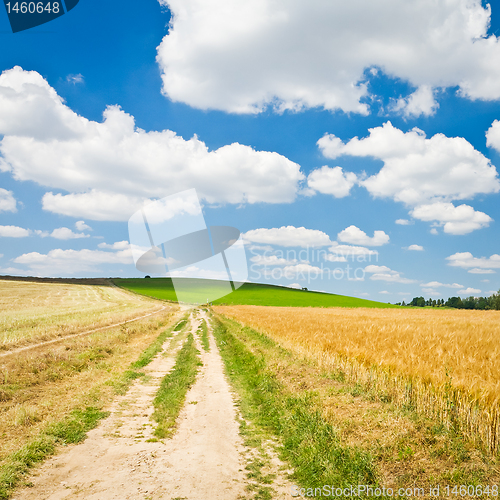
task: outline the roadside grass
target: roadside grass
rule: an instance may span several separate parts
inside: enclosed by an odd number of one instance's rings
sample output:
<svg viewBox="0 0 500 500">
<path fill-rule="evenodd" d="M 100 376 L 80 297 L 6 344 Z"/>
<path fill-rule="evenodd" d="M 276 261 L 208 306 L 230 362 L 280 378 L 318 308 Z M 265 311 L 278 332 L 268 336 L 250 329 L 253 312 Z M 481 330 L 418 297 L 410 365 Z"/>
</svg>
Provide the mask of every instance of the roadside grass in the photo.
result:
<svg viewBox="0 0 500 500">
<path fill-rule="evenodd" d="M 63 420 L 49 425 L 40 435 L 9 456 L 7 460 L 0 468 L 0 499 L 8 499 L 15 487 L 20 483 L 23 476 L 35 465 L 54 453 L 57 445 L 75 444 L 84 440 L 88 431 L 96 427 L 101 419 L 105 418 L 110 414 L 96 407 L 87 407 L 83 409 L 76 408 Z"/>
<path fill-rule="evenodd" d="M 241 398 L 240 407 L 244 419 L 261 428 L 261 432 L 249 432 L 258 447 L 263 441 L 267 433 L 277 437 L 281 443 L 280 454 L 294 469 L 292 476 L 302 487 L 313 488 L 319 485 L 334 485 L 338 487 L 346 487 L 352 484 L 377 484 L 375 467 L 370 453 L 354 446 L 348 446 L 342 443 L 338 432 L 322 415 L 317 393 L 311 390 L 292 393 L 279 380 L 266 359 L 266 351 L 278 350 L 280 355 L 286 358 L 290 356 L 287 352 L 278 348 L 274 341 L 252 330 L 238 328 L 235 323 L 220 318 L 215 320 L 214 333 L 229 376 Z M 248 432 L 248 425 L 241 430 Z M 250 343 L 255 350 L 248 348 Z"/>
<path fill-rule="evenodd" d="M 182 348 L 178 352 L 175 365 L 172 371 L 163 378 L 157 393 L 153 401 L 154 411 L 152 417 L 158 424 L 154 431 L 154 435 L 159 439 L 170 437 L 174 432 L 177 417 L 184 403 L 187 392 L 195 381 L 198 368 L 201 364 L 195 344 L 193 335 L 190 332 Z"/>
<path fill-rule="evenodd" d="M 210 351 L 209 339 L 208 334 L 208 330 L 207 325 L 205 319 L 202 319 L 200 326 L 198 328 L 198 334 L 200 335 L 201 341 L 202 346 L 205 351 L 208 352 Z"/>
<path fill-rule="evenodd" d="M 64 336 L 124 321 L 157 308 L 159 304 L 145 297 L 142 298 L 136 295 L 112 286 L 96 286 L 59 283 L 23 282 L 0 280 L 0 350 L 7 350 Z"/>
<path fill-rule="evenodd" d="M 283 447 L 282 457 L 296 468 L 293 477 L 301 487 L 313 487 L 329 483 L 328 468 L 338 468 L 335 457 L 348 457 L 340 462 L 348 465 L 356 455 L 371 476 L 360 477 L 350 484 L 369 484 L 369 480 L 395 490 L 419 485 L 427 489 L 433 485 L 490 485 L 500 483 L 499 457 L 484 453 L 464 438 L 462 434 L 416 412 L 411 405 L 401 408 L 392 403 L 386 392 L 374 390 L 372 386 L 351 382 L 343 371 L 326 369 L 313 359 L 285 349 L 267 336 L 218 315 L 219 324 L 215 329 L 218 344 L 226 364 L 227 372 L 240 396 L 242 413 L 245 419 L 242 431 L 258 442 L 266 439 L 264 435 L 255 437 L 255 424 L 278 437 Z M 273 415 L 272 404 L 277 412 L 281 412 L 281 418 L 302 423 L 299 430 L 287 425 L 269 424 L 267 420 L 281 420 Z M 324 451 L 315 447 L 315 441 L 327 434 L 325 428 L 331 433 L 331 439 L 326 440 Z M 272 384 L 279 384 L 281 396 L 273 397 Z M 301 440 L 307 428 L 314 429 L 305 440 Z M 252 355 L 245 359 L 242 351 L 246 349 Z M 329 455 L 328 446 L 334 446 L 335 453 Z M 261 400 L 268 397 L 270 409 Z M 254 374 L 249 373 L 248 365 L 252 367 Z M 310 417 L 304 418 L 300 413 L 307 413 Z M 312 423 L 320 421 L 328 426 Z M 266 382 L 269 376 L 273 383 Z M 345 456 L 343 450 L 350 451 Z"/>
<path fill-rule="evenodd" d="M 159 351 L 164 340 L 173 334 L 174 325 L 168 327 L 171 317 L 171 313 L 160 318 L 144 320 L 140 322 L 77 339 L 72 339 L 48 353 L 44 350 L 27 354 L 16 360 L 6 360 L 1 364 L 4 395 L 6 382 L 10 387 L 11 397 L 1 402 L 0 433 L 2 440 L 0 460 L 0 499 L 9 497 L 16 485 L 27 484 L 25 477 L 31 467 L 56 452 L 56 446 L 79 442 L 86 438 L 86 432 L 95 427 L 100 419 L 108 415 L 101 409 L 111 401 L 116 393 L 125 390 L 132 380 L 143 374 L 137 371 L 146 366 Z"/>
<path fill-rule="evenodd" d="M 226 305 L 254 305 L 288 307 L 355 307 L 378 308 L 399 308 L 399 306 L 352 297 L 325 293 L 294 289 L 272 285 L 253 283 L 244 283 L 241 287 L 220 299 L 213 302 L 213 304 Z M 118 286 L 142 295 L 173 302 L 177 301 L 174 287 L 170 278 L 153 278 L 147 279 L 131 278 L 129 279 L 115 279 L 114 283 Z M 202 297 L 216 296 L 221 282 L 216 280 L 184 278 L 187 285 L 191 282 L 197 296 Z"/>
</svg>

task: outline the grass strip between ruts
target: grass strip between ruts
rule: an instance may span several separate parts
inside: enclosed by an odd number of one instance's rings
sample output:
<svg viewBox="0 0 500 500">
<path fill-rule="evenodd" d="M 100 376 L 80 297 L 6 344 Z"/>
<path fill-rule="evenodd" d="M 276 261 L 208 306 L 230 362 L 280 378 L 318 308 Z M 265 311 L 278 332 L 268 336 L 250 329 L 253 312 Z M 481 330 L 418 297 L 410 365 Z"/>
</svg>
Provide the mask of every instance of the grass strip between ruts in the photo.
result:
<svg viewBox="0 0 500 500">
<path fill-rule="evenodd" d="M 65 418 L 58 422 L 51 423 L 40 434 L 18 450 L 7 457 L 5 462 L 0 468 L 0 500 L 8 499 L 14 489 L 20 482 L 29 469 L 55 452 L 56 445 L 61 444 L 65 445 L 78 443 L 84 440 L 88 431 L 96 427 L 101 419 L 105 418 L 110 414 L 95 406 L 89 406 L 84 409 L 76 408 Z M 113 383 L 116 392 L 124 394 L 133 380 L 145 374 L 135 370 L 142 368 L 151 362 L 154 356 L 160 351 L 165 340 L 172 335 L 176 328 L 175 326 L 164 330 L 141 354 L 138 360 L 130 365 L 130 369 L 126 370 L 118 382 Z"/>
<path fill-rule="evenodd" d="M 203 348 L 206 352 L 210 351 L 209 339 L 208 334 L 208 328 L 205 320 L 203 318 L 198 329 L 199 334 L 201 330 L 201 343 Z"/>
<path fill-rule="evenodd" d="M 145 375 L 144 372 L 137 371 L 148 365 L 156 355 L 161 351 L 166 339 L 172 337 L 174 333 L 180 331 L 187 321 L 188 319 L 184 318 L 173 326 L 160 333 L 150 346 L 147 347 L 140 355 L 138 360 L 131 364 L 129 369 L 125 371 L 118 381 L 114 385 L 115 391 L 119 394 L 125 394 L 133 381 L 134 380 Z"/>
<path fill-rule="evenodd" d="M 172 371 L 165 376 L 162 381 L 159 389 L 153 401 L 154 408 L 153 418 L 158 424 L 153 434 L 159 438 L 164 438 L 169 437 L 173 434 L 177 417 L 184 403 L 187 391 L 195 381 L 198 368 L 201 364 L 195 344 L 193 335 L 190 333 L 184 345 L 177 354 L 176 363 Z"/>
<path fill-rule="evenodd" d="M 227 370 L 228 375 L 241 398 L 240 407 L 244 418 L 266 429 L 276 436 L 282 444 L 281 455 L 294 468 L 293 479 L 303 488 L 317 488 L 326 485 L 337 488 L 347 488 L 358 485 L 377 485 L 375 468 L 371 455 L 363 450 L 342 444 L 336 430 L 322 416 L 316 401 L 317 397 L 313 392 L 290 393 L 279 383 L 275 374 L 268 369 L 264 351 L 277 346 L 271 339 L 249 328 L 243 328 L 232 321 L 217 318 L 214 322 L 214 334 Z M 255 354 L 246 347 L 247 342 L 258 346 L 260 353 Z"/>
</svg>

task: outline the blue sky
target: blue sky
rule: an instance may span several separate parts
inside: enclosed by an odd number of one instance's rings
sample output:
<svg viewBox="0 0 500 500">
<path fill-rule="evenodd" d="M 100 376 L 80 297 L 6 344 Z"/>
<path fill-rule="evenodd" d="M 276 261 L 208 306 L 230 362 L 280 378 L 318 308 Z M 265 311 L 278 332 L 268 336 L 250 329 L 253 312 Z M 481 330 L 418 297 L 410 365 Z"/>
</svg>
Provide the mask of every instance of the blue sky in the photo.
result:
<svg viewBox="0 0 500 500">
<path fill-rule="evenodd" d="M 463 0 L 403 2 L 399 0 L 340 2 L 318 0 L 302 5 L 285 1 L 185 0 L 145 0 L 141 2 L 81 0 L 71 12 L 37 28 L 12 35 L 5 10 L 0 15 L 0 273 L 49 276 L 138 276 L 128 245 L 127 219 L 145 202 L 196 187 L 208 225 L 234 225 L 244 234 L 250 265 L 249 279 L 395 302 L 418 296 L 445 298 L 454 295 L 489 295 L 500 288 L 499 221 L 500 109 L 500 15 L 497 6 Z M 357 271 L 357 279 L 348 279 L 347 266 Z M 329 280 L 326 269 L 338 271 Z"/>
</svg>

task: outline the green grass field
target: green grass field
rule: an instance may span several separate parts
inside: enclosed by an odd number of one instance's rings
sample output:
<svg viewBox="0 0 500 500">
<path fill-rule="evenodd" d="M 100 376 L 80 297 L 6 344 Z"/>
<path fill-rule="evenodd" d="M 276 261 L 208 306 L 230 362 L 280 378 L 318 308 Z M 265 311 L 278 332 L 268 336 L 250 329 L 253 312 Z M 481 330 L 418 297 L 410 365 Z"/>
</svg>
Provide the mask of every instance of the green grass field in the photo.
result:
<svg viewBox="0 0 500 500">
<path fill-rule="evenodd" d="M 271 285 L 248 283 L 244 283 L 239 289 L 213 302 L 213 304 L 274 306 L 283 307 L 359 307 L 378 308 L 399 307 L 393 305 L 362 299 L 340 295 L 300 290 Z M 116 285 L 140 294 L 163 300 L 176 301 L 176 294 L 170 278 L 136 278 L 132 279 L 114 279 Z M 204 303 L 214 290 L 219 289 L 221 282 L 214 280 L 202 280 L 185 278 L 186 284 L 195 286 L 197 295 L 200 303 Z"/>
</svg>

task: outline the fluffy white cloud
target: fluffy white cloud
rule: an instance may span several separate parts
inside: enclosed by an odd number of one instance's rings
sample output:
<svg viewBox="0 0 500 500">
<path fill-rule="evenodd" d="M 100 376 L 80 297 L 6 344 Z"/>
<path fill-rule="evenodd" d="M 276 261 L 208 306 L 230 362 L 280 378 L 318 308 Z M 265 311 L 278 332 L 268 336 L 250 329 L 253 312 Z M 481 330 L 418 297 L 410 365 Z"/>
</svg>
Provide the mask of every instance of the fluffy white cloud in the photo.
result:
<svg viewBox="0 0 500 500">
<path fill-rule="evenodd" d="M 317 142 L 325 157 L 334 158 L 344 155 L 363 157 L 370 157 L 383 161 L 384 165 L 378 173 L 367 178 L 358 180 L 358 184 L 365 187 L 375 198 L 391 198 L 413 208 L 411 214 L 414 218 L 426 221 L 436 221 L 443 229 L 445 233 L 462 235 L 488 226 L 492 220 L 487 214 L 477 211 L 469 205 L 456 206 L 450 201 L 473 198 L 475 195 L 496 193 L 500 191 L 500 183 L 497 171 L 490 161 L 462 137 L 449 138 L 439 133 L 428 139 L 421 130 L 415 129 L 405 133 L 388 122 L 382 126 L 370 129 L 368 137 L 360 139 L 356 137 L 344 143 L 335 135 L 325 135 Z M 398 219 L 395 223 L 407 226 L 410 222 L 405 219 Z"/>
<path fill-rule="evenodd" d="M 369 129 L 369 136 L 361 139 L 355 137 L 344 144 L 340 139 L 332 135 L 326 135 L 317 142 L 325 157 L 334 158 L 344 155 L 363 157 L 372 157 L 383 161 L 384 165 L 378 173 L 359 182 L 375 197 L 388 198 L 413 206 L 435 202 L 444 202 L 472 198 L 478 194 L 496 193 L 500 191 L 500 184 L 496 169 L 485 156 L 475 149 L 468 141 L 460 137 L 449 138 L 439 133 L 428 139 L 421 130 L 415 129 L 405 133 L 388 122 L 381 127 Z"/>
<path fill-rule="evenodd" d="M 415 283 L 415 280 L 408 279 L 403 277 L 400 273 L 389 268 L 386 266 L 370 265 L 365 267 L 364 272 L 371 274 L 370 279 L 376 281 L 382 281 L 396 283 L 406 284 Z"/>
<path fill-rule="evenodd" d="M 494 271 L 490 269 L 486 269 L 474 268 L 469 270 L 468 269 L 468 273 L 475 274 L 495 274 L 495 271 Z M 481 280 L 487 282 L 490 280 Z"/>
<path fill-rule="evenodd" d="M 262 228 L 251 230 L 243 234 L 245 241 L 256 243 L 275 245 L 286 247 L 320 247 L 332 244 L 328 235 L 320 230 L 313 230 L 302 227 L 297 228 L 293 226 L 282 226 L 284 227 L 270 229 Z"/>
<path fill-rule="evenodd" d="M 419 206 L 412 210 L 411 214 L 414 218 L 425 221 L 437 221 L 442 226 L 445 233 L 459 235 L 467 234 L 477 229 L 488 227 L 493 218 L 482 212 L 474 210 L 471 206 L 463 204 L 456 207 L 451 203 L 437 202 L 431 204 Z"/>
<path fill-rule="evenodd" d="M 116 242 L 112 244 L 102 243 L 98 244 L 98 248 L 117 250 L 125 250 L 130 248 L 130 244 L 128 241 L 124 240 L 122 241 Z"/>
<path fill-rule="evenodd" d="M 212 151 L 195 136 L 186 141 L 171 131 L 147 132 L 136 127 L 134 118 L 115 106 L 106 108 L 103 123 L 90 121 L 78 115 L 65 105 L 55 91 L 38 73 L 25 71 L 18 67 L 0 74 L 0 134 L 5 135 L 0 143 L 0 170 L 10 172 L 18 180 L 30 180 L 47 187 L 69 191 L 69 195 L 47 193 L 42 202 L 45 209 L 63 214 L 102 220 L 127 220 L 145 199 L 159 198 L 195 187 L 202 199 L 210 203 L 276 203 L 293 202 L 304 176 L 297 164 L 274 152 L 256 151 L 250 147 L 236 143 Z"/>
<path fill-rule="evenodd" d="M 87 249 L 79 250 L 68 249 L 70 250 L 54 249 L 45 254 L 34 252 L 24 254 L 14 259 L 13 263 L 27 265 L 29 273 L 36 275 L 55 276 L 72 276 L 99 272 L 99 266 L 103 264 L 120 264 L 133 266 L 133 259 L 130 249 L 121 250 L 116 252 L 107 252 L 100 250 L 91 250 Z"/>
<path fill-rule="evenodd" d="M 92 228 L 86 224 L 83 220 L 82 220 L 75 222 L 75 228 L 79 231 L 84 232 L 82 231 L 88 230 L 92 231 Z"/>
<path fill-rule="evenodd" d="M 500 49 L 496 36 L 486 37 L 490 19 L 490 6 L 483 7 L 480 0 L 422 0 L 418 2 L 356 0 L 349 2 L 327 2 L 320 0 L 305 2 L 291 2 L 284 0 L 158 0 L 172 11 L 171 29 L 158 48 L 157 60 L 162 72 L 163 92 L 174 101 L 180 101 L 201 109 L 218 109 L 238 113 L 258 113 L 270 105 L 279 110 L 321 106 L 329 110 L 340 109 L 349 112 L 367 113 L 367 106 L 360 101 L 369 93 L 364 74 L 370 67 L 375 74 L 377 68 L 389 75 L 409 82 L 419 89 L 401 105 L 409 116 L 430 113 L 434 106 L 431 101 L 433 88 L 459 86 L 461 94 L 473 99 L 499 99 Z"/>
<path fill-rule="evenodd" d="M 13 192 L 2 188 L 0 188 L 0 211 L 17 212 L 17 204 L 16 200 L 13 195 Z"/>
<path fill-rule="evenodd" d="M 0 226 L 0 237 L 9 237 L 20 238 L 29 236 L 31 234 L 30 230 L 26 229 L 16 226 L 8 225 L 10 226 Z"/>
<path fill-rule="evenodd" d="M 411 245 L 406 248 L 406 249 L 410 251 L 424 251 L 424 247 L 420 245 L 414 244 Z"/>
<path fill-rule="evenodd" d="M 455 267 L 459 267 L 463 269 L 470 269 L 470 272 L 474 271 L 473 274 L 479 274 L 478 271 L 483 270 L 500 269 L 500 255 L 495 254 L 488 258 L 484 257 L 476 258 L 469 252 L 458 252 L 446 258 L 448 261 L 448 265 Z"/>
<path fill-rule="evenodd" d="M 396 224 L 401 225 L 412 225 L 412 222 L 410 220 L 404 219 L 399 219 L 395 221 Z"/>
<path fill-rule="evenodd" d="M 342 198 L 348 196 L 352 187 L 356 184 L 357 180 L 356 174 L 350 172 L 344 173 L 341 167 L 328 168 L 328 166 L 324 166 L 319 169 L 317 169 L 310 173 L 307 179 L 308 186 L 311 190 L 325 194 L 330 194 L 337 198 Z"/>
<path fill-rule="evenodd" d="M 496 149 L 500 153 L 500 120 L 495 120 L 490 127 L 486 133 L 487 142 L 487 146 Z"/>
<path fill-rule="evenodd" d="M 294 283 L 289 285 L 286 287 L 296 289 L 300 289 L 302 288 L 300 284 L 296 283 Z"/>
<path fill-rule="evenodd" d="M 46 193 L 42 199 L 42 206 L 44 210 L 63 215 L 74 217 L 84 216 L 92 220 L 111 221 L 127 221 L 133 213 L 141 208 L 144 204 L 148 202 L 146 198 L 102 191 L 92 190 L 87 193 L 75 193 L 64 195 L 59 193 L 55 195 L 51 192 Z"/>
<path fill-rule="evenodd" d="M 464 295 L 478 294 L 482 292 L 480 291 L 482 290 L 469 287 L 468 288 L 461 290 L 458 291 L 459 294 Z"/>
<path fill-rule="evenodd" d="M 341 231 L 338 235 L 338 240 L 342 242 L 349 243 L 354 245 L 375 246 L 381 246 L 388 243 L 390 239 L 388 235 L 383 231 L 378 230 L 374 231 L 374 236 L 370 237 L 363 231 L 356 226 L 352 225 Z"/>
<path fill-rule="evenodd" d="M 463 285 L 457 284 L 458 283 L 448 284 L 444 284 L 437 281 L 434 281 L 427 283 L 419 285 L 424 288 L 433 288 L 431 289 L 443 287 L 452 288 L 463 288 Z"/>
<path fill-rule="evenodd" d="M 423 85 L 408 97 L 398 99 L 394 107 L 394 110 L 400 112 L 407 117 L 418 117 L 422 115 L 427 116 L 433 115 L 439 106 L 435 99 L 434 92 L 430 86 L 426 85 Z"/>
<path fill-rule="evenodd" d="M 62 240 L 76 239 L 87 238 L 89 237 L 89 235 L 82 233 L 76 233 L 74 232 L 70 229 L 66 227 L 62 227 L 60 228 L 54 229 L 50 235 L 51 237 Z"/>
</svg>

